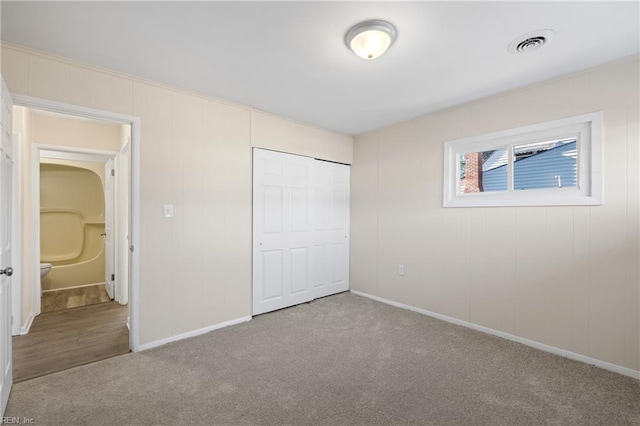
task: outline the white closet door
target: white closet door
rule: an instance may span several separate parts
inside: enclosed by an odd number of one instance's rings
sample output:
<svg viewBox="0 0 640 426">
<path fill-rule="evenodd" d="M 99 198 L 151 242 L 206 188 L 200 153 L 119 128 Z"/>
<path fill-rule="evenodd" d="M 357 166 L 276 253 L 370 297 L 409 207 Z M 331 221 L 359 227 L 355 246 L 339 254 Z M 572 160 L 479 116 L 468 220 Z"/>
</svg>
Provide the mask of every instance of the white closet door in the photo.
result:
<svg viewBox="0 0 640 426">
<path fill-rule="evenodd" d="M 312 300 L 313 296 L 309 282 L 309 251 L 311 236 L 309 223 L 310 197 L 310 180 L 314 160 L 310 158 L 262 150 L 254 149 L 253 170 L 253 315 L 255 315 L 279 309 Z"/>
<path fill-rule="evenodd" d="M 316 298 L 349 290 L 349 228 L 350 166 L 316 160 L 306 157 L 258 149 L 254 149 L 253 178 L 253 315 L 259 314 L 306 302 Z"/>
<path fill-rule="evenodd" d="M 311 210 L 312 224 L 311 271 L 311 281 L 314 299 L 349 290 L 349 241 L 350 201 L 350 166 L 322 161 L 317 161 L 313 168 L 312 183 L 312 206 Z"/>
</svg>

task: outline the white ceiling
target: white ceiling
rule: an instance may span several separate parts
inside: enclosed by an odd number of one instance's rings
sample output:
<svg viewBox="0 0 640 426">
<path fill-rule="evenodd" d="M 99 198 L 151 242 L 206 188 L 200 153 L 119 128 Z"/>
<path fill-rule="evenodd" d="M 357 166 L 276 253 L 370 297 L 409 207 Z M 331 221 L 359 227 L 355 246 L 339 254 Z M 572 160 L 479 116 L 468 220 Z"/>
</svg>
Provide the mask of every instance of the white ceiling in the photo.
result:
<svg viewBox="0 0 640 426">
<path fill-rule="evenodd" d="M 413 117 L 639 53 L 639 2 L 218 2 L 2 2 L 2 39 L 7 41 L 241 103 L 276 114 L 337 131 L 356 134 Z M 399 31 L 397 41 L 383 57 L 373 61 L 361 60 L 342 43 L 345 32 L 355 23 L 374 18 L 391 21 Z M 558 32 L 553 42 L 538 51 L 516 55 L 507 52 L 507 45 L 515 38 L 530 31 L 549 28 Z"/>
</svg>

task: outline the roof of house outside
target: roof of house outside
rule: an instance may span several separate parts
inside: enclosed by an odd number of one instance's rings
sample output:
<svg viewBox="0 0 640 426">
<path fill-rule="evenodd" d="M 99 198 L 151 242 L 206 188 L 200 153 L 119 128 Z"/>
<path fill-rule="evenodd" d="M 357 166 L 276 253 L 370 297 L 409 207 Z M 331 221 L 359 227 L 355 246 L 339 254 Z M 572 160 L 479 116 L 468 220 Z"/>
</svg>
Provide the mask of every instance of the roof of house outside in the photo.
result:
<svg viewBox="0 0 640 426">
<path fill-rule="evenodd" d="M 572 142 L 576 142 L 576 138 L 571 138 L 572 139 L 557 140 L 519 146 L 514 147 L 514 152 L 516 156 L 516 161 L 554 149 L 562 145 L 565 145 Z M 483 172 L 485 172 L 506 165 L 508 161 L 508 152 L 506 147 L 494 151 L 483 163 Z"/>
</svg>

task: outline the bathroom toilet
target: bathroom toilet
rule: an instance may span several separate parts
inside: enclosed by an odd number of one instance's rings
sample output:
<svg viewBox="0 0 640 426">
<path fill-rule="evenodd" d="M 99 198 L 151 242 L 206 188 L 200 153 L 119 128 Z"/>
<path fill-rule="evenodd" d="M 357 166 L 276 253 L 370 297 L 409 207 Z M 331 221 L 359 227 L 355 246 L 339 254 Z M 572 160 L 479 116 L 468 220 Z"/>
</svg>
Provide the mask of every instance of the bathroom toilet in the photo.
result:
<svg viewBox="0 0 640 426">
<path fill-rule="evenodd" d="M 40 274 L 41 278 L 45 277 L 51 270 L 52 266 L 52 264 L 50 263 L 41 263 L 40 266 Z"/>
</svg>

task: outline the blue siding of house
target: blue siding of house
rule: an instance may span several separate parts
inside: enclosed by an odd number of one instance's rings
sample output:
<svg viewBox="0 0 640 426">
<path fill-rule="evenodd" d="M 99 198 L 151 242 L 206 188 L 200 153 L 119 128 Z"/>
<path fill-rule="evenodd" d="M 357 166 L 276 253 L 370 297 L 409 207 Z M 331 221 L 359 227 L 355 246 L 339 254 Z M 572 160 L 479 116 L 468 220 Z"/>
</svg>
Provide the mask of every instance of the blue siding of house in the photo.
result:
<svg viewBox="0 0 640 426">
<path fill-rule="evenodd" d="M 483 188 L 485 192 L 490 191 L 503 191 L 507 190 L 507 167 L 508 166 L 504 165 L 485 172 L 484 171 L 482 177 L 483 183 Z"/>
<path fill-rule="evenodd" d="M 530 157 L 517 161 L 514 166 L 514 189 L 518 190 L 559 187 L 556 176 L 560 176 L 562 187 L 577 187 L 577 167 L 576 142 L 571 142 Z M 483 172 L 483 185 L 484 191 L 498 191 L 507 189 L 507 165 Z"/>
</svg>

